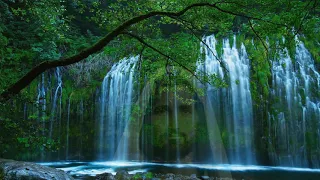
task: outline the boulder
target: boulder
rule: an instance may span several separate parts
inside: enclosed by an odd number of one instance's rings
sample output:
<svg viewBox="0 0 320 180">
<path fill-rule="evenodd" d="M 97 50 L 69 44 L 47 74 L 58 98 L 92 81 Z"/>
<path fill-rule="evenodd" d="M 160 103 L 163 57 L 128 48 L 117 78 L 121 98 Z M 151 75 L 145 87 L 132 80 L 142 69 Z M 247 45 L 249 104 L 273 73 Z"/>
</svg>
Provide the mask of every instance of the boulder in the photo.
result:
<svg viewBox="0 0 320 180">
<path fill-rule="evenodd" d="M 127 171 L 123 170 L 122 170 L 118 172 L 117 172 L 115 176 L 115 179 L 118 180 L 130 180 L 131 177 Z"/>
<path fill-rule="evenodd" d="M 175 176 L 173 173 L 168 173 L 165 175 L 165 179 L 168 180 L 173 180 Z"/>
<path fill-rule="evenodd" d="M 196 174 L 191 174 L 193 175 L 190 175 L 189 179 L 192 180 L 199 180 L 199 177 L 198 179 Z"/>
<path fill-rule="evenodd" d="M 95 177 L 96 180 L 116 180 L 114 176 L 110 173 L 102 173 L 104 174 L 100 174 Z"/>
<path fill-rule="evenodd" d="M 0 179 L 9 180 L 45 180 L 49 179 L 54 180 L 73 180 L 73 178 L 69 175 L 64 172 L 64 171 L 49 167 L 36 164 L 36 163 L 17 161 L 5 159 L 0 159 Z"/>
</svg>

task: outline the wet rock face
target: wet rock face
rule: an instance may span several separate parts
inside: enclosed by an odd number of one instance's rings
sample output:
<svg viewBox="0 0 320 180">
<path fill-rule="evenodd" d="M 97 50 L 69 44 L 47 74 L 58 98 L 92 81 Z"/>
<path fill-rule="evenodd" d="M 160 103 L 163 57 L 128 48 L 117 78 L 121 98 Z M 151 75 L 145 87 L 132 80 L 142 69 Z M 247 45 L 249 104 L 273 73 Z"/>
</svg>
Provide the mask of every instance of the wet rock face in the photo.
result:
<svg viewBox="0 0 320 180">
<path fill-rule="evenodd" d="M 34 163 L 16 161 L 4 159 L 0 159 L 0 179 L 2 178 L 6 180 L 45 180 L 49 179 L 54 180 L 73 180 L 73 178 L 69 175 L 64 172 L 64 171 L 53 168 L 48 167 L 39 165 Z"/>
</svg>

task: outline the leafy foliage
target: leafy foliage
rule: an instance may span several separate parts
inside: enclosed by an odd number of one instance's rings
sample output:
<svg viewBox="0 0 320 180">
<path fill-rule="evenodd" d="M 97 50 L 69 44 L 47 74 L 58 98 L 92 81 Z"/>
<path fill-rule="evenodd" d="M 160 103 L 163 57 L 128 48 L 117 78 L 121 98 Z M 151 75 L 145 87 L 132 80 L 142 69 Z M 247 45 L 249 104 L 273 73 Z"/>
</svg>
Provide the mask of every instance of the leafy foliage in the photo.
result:
<svg viewBox="0 0 320 180">
<path fill-rule="evenodd" d="M 243 42 L 246 46 L 251 64 L 251 92 L 258 107 L 262 103 L 268 103 L 269 88 L 271 77 L 270 62 L 284 46 L 288 48 L 292 57 L 295 45 L 294 37 L 298 35 L 304 42 L 316 61 L 320 63 L 319 40 L 319 2 L 315 0 L 305 1 L 295 0 L 291 1 L 283 0 L 242 0 L 238 1 L 204 0 L 116 0 L 107 1 L 89 0 L 85 1 L 75 0 L 36 0 L 11 1 L 0 0 L 0 93 L 13 84 L 31 69 L 41 62 L 57 60 L 74 55 L 91 46 L 103 36 L 128 20 L 138 16 L 152 12 L 177 12 L 192 4 L 205 3 L 216 4 L 211 7 L 207 6 L 195 7 L 178 17 L 170 16 L 155 16 L 144 20 L 131 26 L 125 30 L 140 37 L 147 43 L 162 53 L 157 52 L 131 37 L 121 34 L 104 47 L 103 51 L 94 54 L 79 63 L 62 68 L 64 75 L 64 81 L 61 101 L 64 109 L 72 96 L 72 103 L 79 103 L 92 98 L 106 73 L 112 64 L 124 57 L 136 55 L 141 55 L 138 68 L 141 87 L 147 83 L 157 83 L 163 85 L 162 91 L 174 91 L 174 83 L 178 91 L 195 92 L 199 95 L 204 94 L 203 90 L 196 88 L 192 81 L 196 78 L 219 87 L 225 87 L 229 85 L 214 74 L 192 74 L 196 69 L 196 62 L 203 59 L 203 55 L 199 52 L 202 36 L 214 33 L 217 38 L 227 38 L 237 33 L 237 47 L 241 47 L 239 42 Z M 13 147 L 24 152 L 28 149 L 47 148 L 55 151 L 60 142 L 40 136 L 46 130 L 36 124 L 38 114 L 34 113 L 24 120 L 22 111 L 24 102 L 35 107 L 35 112 L 39 113 L 39 102 L 35 102 L 41 78 L 36 79 L 15 98 L 5 103 L 0 104 L 0 144 L 6 144 L 0 151 L 3 156 Z M 45 73 L 46 86 L 52 90 L 56 81 L 54 77 L 54 70 L 50 70 Z M 200 126 L 196 128 L 197 140 L 205 142 L 207 131 L 204 127 Z M 45 112 L 40 122 L 48 123 L 52 116 L 49 112 Z M 77 137 L 81 137 L 81 129 L 73 128 L 70 133 Z M 222 44 L 217 44 L 218 57 L 223 53 Z M 51 103 L 53 93 L 46 95 L 46 99 L 50 99 L 47 104 Z M 182 99 L 188 104 L 194 103 L 189 99 Z M 6 134 L 12 134 L 12 138 L 6 138 Z M 284 42 L 279 42 L 284 37 Z M 92 105 L 87 102 L 86 106 Z"/>
</svg>

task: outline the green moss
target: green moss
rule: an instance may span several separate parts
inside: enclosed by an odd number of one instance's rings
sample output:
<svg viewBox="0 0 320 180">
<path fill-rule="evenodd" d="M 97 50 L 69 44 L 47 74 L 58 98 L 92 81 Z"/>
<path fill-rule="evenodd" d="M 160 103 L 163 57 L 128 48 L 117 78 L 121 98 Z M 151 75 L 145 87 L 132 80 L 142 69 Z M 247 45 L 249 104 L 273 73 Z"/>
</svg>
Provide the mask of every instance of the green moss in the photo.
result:
<svg viewBox="0 0 320 180">
<path fill-rule="evenodd" d="M 5 176 L 4 171 L 2 167 L 0 167 L 0 180 L 5 179 Z"/>
<path fill-rule="evenodd" d="M 234 36 L 235 35 L 231 34 L 227 37 L 229 38 L 229 43 L 230 47 L 233 47 L 234 42 L 235 38 L 234 40 Z"/>
<path fill-rule="evenodd" d="M 208 132 L 207 128 L 205 124 L 197 124 L 195 130 L 195 134 L 196 132 L 195 138 L 196 142 L 201 143 L 203 143 L 204 144 L 209 142 L 208 136 Z"/>
<path fill-rule="evenodd" d="M 236 48 L 239 49 L 241 48 L 241 44 L 245 42 L 245 38 L 244 34 L 238 34 L 236 37 Z"/>
<path fill-rule="evenodd" d="M 140 175 L 142 174 L 135 174 L 133 177 L 134 180 L 139 180 L 144 178 Z"/>
<path fill-rule="evenodd" d="M 243 41 L 245 44 L 248 55 L 249 60 L 250 58 L 251 66 L 251 76 L 250 81 L 252 97 L 257 104 L 261 104 L 263 100 L 263 102 L 267 100 L 269 93 L 269 80 L 271 77 L 271 71 L 266 54 L 266 50 L 259 40 L 254 41 L 254 46 L 249 39 L 244 39 Z"/>
<path fill-rule="evenodd" d="M 154 178 L 153 177 L 153 174 L 150 172 L 149 172 L 145 174 L 145 178 L 150 179 Z"/>
<path fill-rule="evenodd" d="M 216 46 L 216 50 L 218 54 L 218 57 L 221 57 L 223 53 L 223 45 L 222 41 L 217 41 Z"/>
<path fill-rule="evenodd" d="M 320 63 L 320 52 L 319 43 L 318 45 L 315 39 L 317 38 L 300 38 L 301 42 L 302 40 L 305 46 L 311 54 L 316 63 Z"/>
</svg>

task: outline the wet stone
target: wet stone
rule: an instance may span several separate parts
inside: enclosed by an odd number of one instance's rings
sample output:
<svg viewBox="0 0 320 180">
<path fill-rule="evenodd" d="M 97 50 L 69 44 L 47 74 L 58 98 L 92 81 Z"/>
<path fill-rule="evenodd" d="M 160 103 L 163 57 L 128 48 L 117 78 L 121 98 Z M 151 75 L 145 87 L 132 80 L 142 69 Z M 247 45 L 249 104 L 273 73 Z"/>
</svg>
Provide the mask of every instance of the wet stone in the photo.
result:
<svg viewBox="0 0 320 180">
<path fill-rule="evenodd" d="M 131 178 L 131 177 L 127 171 L 123 170 L 122 170 L 118 172 L 117 172 L 115 176 L 115 179 L 118 180 L 130 180 Z"/>
<path fill-rule="evenodd" d="M 115 178 L 112 174 L 108 173 L 102 173 L 104 174 L 100 174 L 96 176 L 96 179 L 99 180 L 115 180 Z"/>
</svg>

